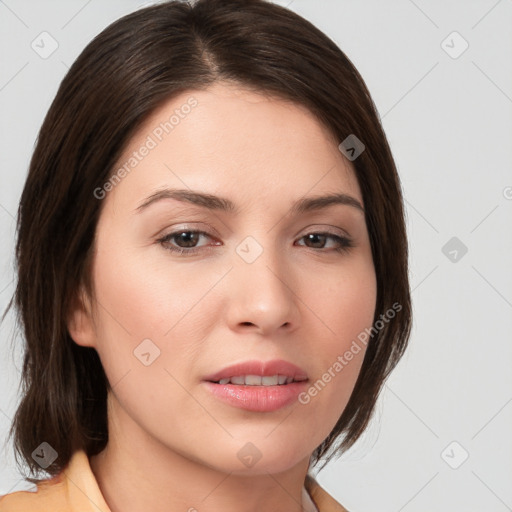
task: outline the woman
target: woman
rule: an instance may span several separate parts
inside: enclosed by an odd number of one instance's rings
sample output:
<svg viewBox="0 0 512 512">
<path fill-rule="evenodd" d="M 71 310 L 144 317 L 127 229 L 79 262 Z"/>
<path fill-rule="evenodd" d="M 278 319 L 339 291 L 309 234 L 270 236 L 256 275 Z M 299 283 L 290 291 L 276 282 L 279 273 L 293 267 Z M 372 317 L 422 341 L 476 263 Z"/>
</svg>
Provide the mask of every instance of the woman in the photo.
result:
<svg viewBox="0 0 512 512">
<path fill-rule="evenodd" d="M 23 373 L 24 393 L 11 428 L 17 452 L 36 478 L 44 470 L 50 479 L 28 478 L 39 485 L 37 493 L 19 492 L 0 498 L 0 510 L 204 511 L 229 510 L 346 510 L 318 485 L 309 470 L 352 446 L 369 423 L 381 386 L 406 349 L 411 320 L 406 238 L 400 184 L 388 144 L 366 86 L 349 60 L 329 38 L 293 12 L 261 0 L 200 0 L 195 3 L 169 2 L 139 10 L 110 25 L 85 48 L 63 81 L 41 129 L 20 204 L 17 246 L 18 281 L 14 299 L 27 342 Z"/>
</svg>

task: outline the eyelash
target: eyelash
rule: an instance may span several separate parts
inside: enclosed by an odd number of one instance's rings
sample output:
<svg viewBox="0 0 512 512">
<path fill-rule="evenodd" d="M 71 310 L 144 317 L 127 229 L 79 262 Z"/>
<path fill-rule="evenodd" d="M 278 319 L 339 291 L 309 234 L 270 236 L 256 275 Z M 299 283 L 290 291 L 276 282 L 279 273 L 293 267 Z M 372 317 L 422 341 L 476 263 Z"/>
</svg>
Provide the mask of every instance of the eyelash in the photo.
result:
<svg viewBox="0 0 512 512">
<path fill-rule="evenodd" d="M 167 245 L 173 238 L 183 233 L 191 233 L 199 235 L 203 235 L 207 237 L 212 238 L 207 232 L 196 230 L 179 230 L 166 235 L 157 240 L 166 250 L 182 255 L 190 256 L 198 253 L 202 249 L 209 250 L 211 246 L 207 247 L 179 248 Z M 340 247 L 335 248 L 330 251 L 326 251 L 322 248 L 308 248 L 314 251 L 331 252 L 333 250 L 339 253 L 345 253 L 349 251 L 349 249 L 353 247 L 353 242 L 350 238 L 337 235 L 327 232 L 311 232 L 298 239 L 301 240 L 310 235 L 318 235 L 325 236 L 334 240 L 340 244 Z"/>
</svg>

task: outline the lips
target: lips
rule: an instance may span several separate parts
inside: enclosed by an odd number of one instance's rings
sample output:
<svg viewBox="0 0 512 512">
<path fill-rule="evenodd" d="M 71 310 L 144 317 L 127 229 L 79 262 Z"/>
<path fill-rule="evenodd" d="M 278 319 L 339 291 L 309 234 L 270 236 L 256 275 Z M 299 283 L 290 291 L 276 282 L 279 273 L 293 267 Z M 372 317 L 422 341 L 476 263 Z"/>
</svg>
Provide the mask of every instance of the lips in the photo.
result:
<svg viewBox="0 0 512 512">
<path fill-rule="evenodd" d="M 307 387 L 308 375 L 304 370 L 293 364 L 283 360 L 275 360 L 271 361 L 249 361 L 229 366 L 206 377 L 203 382 L 205 390 L 225 404 L 230 406 L 248 411 L 260 413 L 270 413 L 297 403 L 297 397 Z"/>
<path fill-rule="evenodd" d="M 300 382 L 308 379 L 307 373 L 299 367 L 289 362 L 282 360 L 273 360 L 271 361 L 249 361 L 232 365 L 225 368 L 204 378 L 204 380 L 215 383 L 251 386 L 266 386 L 285 385 L 294 382 Z"/>
</svg>

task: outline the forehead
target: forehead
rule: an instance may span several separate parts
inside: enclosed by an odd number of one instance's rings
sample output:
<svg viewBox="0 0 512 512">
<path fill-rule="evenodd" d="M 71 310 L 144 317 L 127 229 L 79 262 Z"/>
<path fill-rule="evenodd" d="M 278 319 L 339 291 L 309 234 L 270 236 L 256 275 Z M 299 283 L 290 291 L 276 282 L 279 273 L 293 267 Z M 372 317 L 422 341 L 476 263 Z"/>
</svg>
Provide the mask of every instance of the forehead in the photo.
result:
<svg viewBox="0 0 512 512">
<path fill-rule="evenodd" d="M 140 202 L 141 197 L 164 187 L 192 189 L 241 197 L 246 204 L 264 197 L 283 199 L 313 193 L 340 191 L 352 194 L 362 202 L 359 188 L 352 164 L 343 157 L 331 132 L 304 106 L 229 84 L 217 83 L 204 90 L 184 91 L 161 105 L 146 121 L 130 141 L 114 169 L 114 174 L 123 168 L 122 177 L 108 194 L 107 199 L 126 206 Z"/>
</svg>

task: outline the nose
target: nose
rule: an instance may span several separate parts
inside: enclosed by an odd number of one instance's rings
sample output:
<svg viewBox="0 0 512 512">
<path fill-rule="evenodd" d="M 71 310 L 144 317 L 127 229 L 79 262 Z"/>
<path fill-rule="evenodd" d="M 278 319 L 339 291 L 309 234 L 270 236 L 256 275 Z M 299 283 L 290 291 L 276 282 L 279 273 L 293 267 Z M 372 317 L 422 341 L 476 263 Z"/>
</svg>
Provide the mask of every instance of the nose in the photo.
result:
<svg viewBox="0 0 512 512">
<path fill-rule="evenodd" d="M 264 248 L 260 256 L 254 261 L 249 263 L 237 254 L 234 255 L 234 267 L 229 276 L 227 319 L 231 329 L 240 332 L 255 332 L 266 336 L 275 334 L 279 332 L 290 332 L 298 327 L 300 322 L 299 297 L 296 290 L 293 268 L 284 261 L 284 255 L 276 249 Z"/>
</svg>

